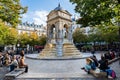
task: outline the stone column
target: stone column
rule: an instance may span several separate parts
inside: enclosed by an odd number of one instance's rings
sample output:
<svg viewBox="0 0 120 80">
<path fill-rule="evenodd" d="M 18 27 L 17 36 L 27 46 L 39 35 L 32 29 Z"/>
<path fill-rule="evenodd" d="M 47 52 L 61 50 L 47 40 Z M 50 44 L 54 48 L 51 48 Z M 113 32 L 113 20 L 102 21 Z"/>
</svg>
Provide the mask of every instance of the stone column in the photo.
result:
<svg viewBox="0 0 120 80">
<path fill-rule="evenodd" d="M 47 42 L 50 43 L 50 33 L 49 26 L 47 26 Z"/>
<path fill-rule="evenodd" d="M 73 42 L 72 35 L 72 27 L 70 27 L 69 34 L 70 32 L 70 37 L 69 38 L 70 42 Z"/>
<path fill-rule="evenodd" d="M 70 42 L 70 28 L 68 28 L 68 39 Z"/>
<path fill-rule="evenodd" d="M 52 39 L 53 37 L 53 33 L 51 28 L 50 31 L 50 43 Z"/>
<path fill-rule="evenodd" d="M 49 26 L 48 31 L 48 43 L 51 43 L 52 35 L 51 28 Z"/>
<path fill-rule="evenodd" d="M 57 29 L 58 27 L 58 32 L 56 33 L 57 35 L 56 40 L 56 44 L 57 56 L 59 57 L 63 56 L 63 36 L 62 29 L 60 29 L 60 22 L 58 22 Z"/>
</svg>

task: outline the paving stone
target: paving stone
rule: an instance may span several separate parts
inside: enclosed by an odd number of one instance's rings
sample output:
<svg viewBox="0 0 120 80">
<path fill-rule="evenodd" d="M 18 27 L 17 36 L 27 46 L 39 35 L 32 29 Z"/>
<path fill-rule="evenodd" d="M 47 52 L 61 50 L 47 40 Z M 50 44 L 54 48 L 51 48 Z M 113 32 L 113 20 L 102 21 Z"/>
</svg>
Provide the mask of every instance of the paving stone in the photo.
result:
<svg viewBox="0 0 120 80">
<path fill-rule="evenodd" d="M 53 61 L 49 60 L 35 60 L 27 59 L 26 57 L 26 63 L 28 64 L 29 68 L 29 69 L 28 73 L 26 73 L 17 77 L 15 80 L 109 80 L 107 79 L 97 79 L 94 77 L 85 73 L 84 71 L 79 68 L 83 67 L 85 64 L 85 59 L 71 60 L 51 60 Z M 115 80 L 120 80 L 120 66 L 119 61 L 117 61 L 111 64 L 110 65 L 111 69 L 115 70 L 115 71 L 117 75 L 117 79 Z M 68 78 L 70 77 L 64 78 L 65 77 L 61 78 L 63 77 L 59 78 L 55 78 L 54 76 L 54 78 L 50 77 L 52 78 L 48 78 L 47 79 L 48 75 L 52 74 L 50 75 L 55 74 L 59 74 L 59 73 L 63 74 L 65 76 L 64 74 L 67 74 L 67 76 L 70 76 L 70 74 L 73 76 L 78 76 L 76 77 L 72 77 Z M 0 80 L 3 80 L 5 74 L 8 73 L 8 69 L 7 67 L 3 67 L 1 68 L 0 66 Z M 39 76 L 45 75 L 44 76 L 46 77 L 42 78 L 41 76 L 41 78 L 37 78 L 37 76 L 35 79 L 36 74 L 35 76 L 33 75 L 32 76 L 28 74 L 35 74 L 35 73 L 37 74 L 41 74 L 43 75 L 37 75 Z M 79 76 L 78 74 L 74 74 L 74 73 L 85 74 L 87 75 L 83 77 L 84 76 Z M 94 54 L 96 55 L 98 59 L 100 59 L 100 55 L 102 54 L 96 53 L 98 54 Z M 26 78 L 23 76 L 27 75 L 31 76 L 30 78 L 28 77 Z M 91 53 L 87 53 L 85 54 L 89 54 Z"/>
</svg>

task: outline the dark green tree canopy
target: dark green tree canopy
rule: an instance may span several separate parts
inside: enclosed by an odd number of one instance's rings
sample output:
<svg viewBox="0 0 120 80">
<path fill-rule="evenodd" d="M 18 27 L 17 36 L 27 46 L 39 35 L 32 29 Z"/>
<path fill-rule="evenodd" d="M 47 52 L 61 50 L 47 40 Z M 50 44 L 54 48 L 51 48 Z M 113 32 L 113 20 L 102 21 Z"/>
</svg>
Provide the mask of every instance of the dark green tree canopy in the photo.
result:
<svg viewBox="0 0 120 80">
<path fill-rule="evenodd" d="M 116 21 L 118 22 L 118 15 L 120 19 L 119 11 L 120 9 L 120 0 L 69 0 L 74 4 L 76 4 L 75 11 L 79 13 L 80 13 L 81 18 L 78 20 L 78 23 L 85 27 L 87 26 L 91 26 L 98 25 L 105 22 L 113 22 L 110 20 L 117 17 L 117 19 Z"/>
<path fill-rule="evenodd" d="M 0 0 L 0 19 L 4 20 L 3 21 L 8 23 L 9 24 L 14 27 L 19 23 L 20 23 L 21 14 L 22 14 L 26 13 L 27 9 L 27 7 L 22 7 L 20 3 L 20 0 Z"/>
</svg>

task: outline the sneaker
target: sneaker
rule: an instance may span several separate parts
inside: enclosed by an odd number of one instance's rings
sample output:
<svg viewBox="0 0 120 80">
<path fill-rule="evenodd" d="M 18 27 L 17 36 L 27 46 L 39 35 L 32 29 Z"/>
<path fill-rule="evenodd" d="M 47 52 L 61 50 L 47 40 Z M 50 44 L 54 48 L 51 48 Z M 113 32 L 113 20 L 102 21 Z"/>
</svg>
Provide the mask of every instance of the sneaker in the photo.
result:
<svg viewBox="0 0 120 80">
<path fill-rule="evenodd" d="M 83 70 L 86 68 L 83 68 L 85 67 L 81 68 Z"/>
<path fill-rule="evenodd" d="M 114 79 L 110 76 L 108 76 L 108 79 Z"/>
<path fill-rule="evenodd" d="M 90 71 L 86 72 L 89 74 L 90 74 Z"/>
</svg>

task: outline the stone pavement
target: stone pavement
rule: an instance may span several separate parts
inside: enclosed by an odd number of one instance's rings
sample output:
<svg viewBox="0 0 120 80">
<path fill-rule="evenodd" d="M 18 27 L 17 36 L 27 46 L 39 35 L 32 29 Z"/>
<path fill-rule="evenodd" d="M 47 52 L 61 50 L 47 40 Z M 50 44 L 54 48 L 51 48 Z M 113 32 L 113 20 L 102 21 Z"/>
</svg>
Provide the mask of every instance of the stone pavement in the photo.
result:
<svg viewBox="0 0 120 80">
<path fill-rule="evenodd" d="M 97 79 L 91 75 L 89 74 L 88 74 L 82 70 L 80 68 L 84 66 L 85 64 L 85 59 L 81 59 L 69 60 L 39 60 L 27 59 L 26 57 L 26 63 L 28 63 L 29 67 L 29 72 L 24 74 L 17 77 L 17 80 L 23 79 L 24 80 L 31 79 L 35 80 L 33 79 L 39 79 L 44 80 L 42 79 L 48 80 L 46 79 L 51 80 L 73 80 L 71 79 L 76 80 L 98 80 L 98 79 Z M 112 69 L 114 69 L 117 74 L 117 77 L 120 78 L 120 69 L 119 71 L 120 66 L 118 61 L 110 65 Z M 102 54 L 98 53 L 96 54 L 94 55 L 96 55 L 98 59 L 100 59 L 100 55 Z M 89 53 L 84 53 L 84 54 L 88 55 L 92 55 Z M 100 78 L 99 80 L 102 80 Z"/>
<path fill-rule="evenodd" d="M 35 60 L 26 58 L 26 63 L 28 64 L 29 68 L 29 72 L 27 73 L 25 73 L 17 77 L 16 80 L 108 80 L 106 79 L 97 79 L 91 75 L 89 74 L 88 74 L 82 70 L 80 68 L 84 66 L 85 64 L 85 59 L 81 59 L 69 60 Z M 110 67 L 114 70 L 115 70 L 115 71 L 117 75 L 117 79 L 115 80 L 120 80 L 120 66 L 119 61 L 117 61 L 115 62 L 111 64 L 110 63 Z M 2 80 L 2 79 L 5 73 L 3 68 L 1 71 L 0 69 L 0 80 Z M 98 59 L 100 59 L 100 55 L 102 54 L 98 53 L 96 54 L 94 55 L 96 55 Z M 88 54 L 88 55 L 91 53 L 85 53 L 83 54 Z"/>
<path fill-rule="evenodd" d="M 8 69 L 10 68 L 6 67 L 0 67 L 0 80 L 4 80 L 3 79 L 6 73 L 8 73 L 9 70 Z"/>
<path fill-rule="evenodd" d="M 61 73 L 63 74 L 57 73 L 33 73 L 29 74 L 31 73 L 26 73 L 18 77 L 16 80 L 109 80 L 106 78 L 96 78 L 89 74 L 87 74 L 83 72 L 81 75 L 81 73 L 77 73 L 73 72 L 75 73 Z M 120 80 L 120 68 L 119 61 L 116 62 L 110 65 L 111 68 L 114 69 L 117 75 L 117 79 L 114 80 Z M 80 72 L 80 69 L 79 70 Z"/>
</svg>

